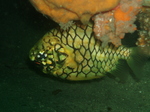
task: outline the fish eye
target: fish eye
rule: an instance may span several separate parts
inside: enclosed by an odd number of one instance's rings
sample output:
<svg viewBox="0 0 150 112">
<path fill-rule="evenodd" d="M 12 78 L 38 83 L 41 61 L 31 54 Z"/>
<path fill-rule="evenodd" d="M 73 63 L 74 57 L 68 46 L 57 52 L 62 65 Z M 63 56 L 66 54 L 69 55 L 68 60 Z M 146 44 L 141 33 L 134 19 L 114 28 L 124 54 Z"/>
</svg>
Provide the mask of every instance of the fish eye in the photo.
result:
<svg viewBox="0 0 150 112">
<path fill-rule="evenodd" d="M 36 58 L 37 56 L 37 59 L 44 60 L 46 58 L 47 58 L 48 55 L 47 54 L 45 51 L 41 51 L 37 54 Z"/>
</svg>

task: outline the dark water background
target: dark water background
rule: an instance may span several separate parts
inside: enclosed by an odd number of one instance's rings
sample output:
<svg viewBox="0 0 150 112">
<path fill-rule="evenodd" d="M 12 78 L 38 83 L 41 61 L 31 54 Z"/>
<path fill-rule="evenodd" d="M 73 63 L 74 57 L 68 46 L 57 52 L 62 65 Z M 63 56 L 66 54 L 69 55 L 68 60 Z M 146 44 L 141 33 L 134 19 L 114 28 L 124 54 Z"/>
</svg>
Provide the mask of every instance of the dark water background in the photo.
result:
<svg viewBox="0 0 150 112">
<path fill-rule="evenodd" d="M 82 82 L 67 82 L 63 81 L 53 78 L 48 77 L 37 70 L 33 67 L 28 58 L 29 51 L 34 44 L 48 31 L 57 25 L 52 21 L 36 11 L 31 5 L 28 0 L 0 0 L 0 64 L 0 112 L 150 112 L 150 61 L 145 66 L 143 72 L 143 76 L 141 80 L 137 82 L 130 77 L 128 79 L 124 84 L 115 81 L 107 77 L 97 80 Z"/>
</svg>

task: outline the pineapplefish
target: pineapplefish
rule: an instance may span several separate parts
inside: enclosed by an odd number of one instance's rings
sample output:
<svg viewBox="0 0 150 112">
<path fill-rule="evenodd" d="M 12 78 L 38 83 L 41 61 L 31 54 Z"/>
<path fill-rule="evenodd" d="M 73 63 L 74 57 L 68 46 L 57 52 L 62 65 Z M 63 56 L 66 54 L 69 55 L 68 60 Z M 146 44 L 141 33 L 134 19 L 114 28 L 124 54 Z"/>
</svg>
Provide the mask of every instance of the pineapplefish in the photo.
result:
<svg viewBox="0 0 150 112">
<path fill-rule="evenodd" d="M 54 29 L 47 33 L 30 51 L 29 57 L 33 61 L 38 65 L 39 65 L 43 72 L 50 75 L 64 79 L 76 81 L 83 80 L 88 80 L 98 78 L 100 78 L 106 75 L 112 77 L 112 76 L 120 80 L 125 80 L 129 73 L 132 77 L 141 75 L 142 70 L 141 68 L 144 64 L 145 63 L 147 58 L 148 58 L 147 51 L 148 53 L 149 48 L 132 47 L 131 48 L 123 46 L 115 47 L 114 45 L 110 44 L 106 47 L 102 47 L 100 41 L 95 39 L 93 31 L 93 24 L 89 23 L 87 26 L 83 26 L 76 24 L 72 26 L 68 29 L 67 30 L 63 30 L 59 28 Z"/>
</svg>

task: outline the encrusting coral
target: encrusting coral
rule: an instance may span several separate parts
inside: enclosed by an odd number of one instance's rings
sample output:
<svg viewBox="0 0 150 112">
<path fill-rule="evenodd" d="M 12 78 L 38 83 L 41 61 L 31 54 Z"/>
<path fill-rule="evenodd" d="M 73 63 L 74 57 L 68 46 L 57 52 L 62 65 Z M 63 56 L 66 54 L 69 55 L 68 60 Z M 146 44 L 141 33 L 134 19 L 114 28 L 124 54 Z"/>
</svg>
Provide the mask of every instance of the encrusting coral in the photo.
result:
<svg viewBox="0 0 150 112">
<path fill-rule="evenodd" d="M 72 21 L 76 20 L 80 20 L 83 25 L 87 25 L 91 19 L 92 20 L 94 21 L 94 26 L 93 30 L 95 34 L 96 39 L 101 41 L 102 42 L 102 46 L 104 47 L 109 44 L 107 43 L 112 43 L 117 47 L 121 45 L 121 39 L 123 39 L 125 35 L 125 33 L 132 33 L 136 30 L 136 26 L 134 23 L 136 19 L 136 16 L 140 10 L 142 6 L 142 1 L 144 0 L 87 0 L 38 0 L 30 0 L 30 1 L 37 10 L 43 14 L 48 16 L 51 18 L 60 25 L 62 29 L 66 30 L 69 26 L 72 26 L 74 22 Z"/>
</svg>

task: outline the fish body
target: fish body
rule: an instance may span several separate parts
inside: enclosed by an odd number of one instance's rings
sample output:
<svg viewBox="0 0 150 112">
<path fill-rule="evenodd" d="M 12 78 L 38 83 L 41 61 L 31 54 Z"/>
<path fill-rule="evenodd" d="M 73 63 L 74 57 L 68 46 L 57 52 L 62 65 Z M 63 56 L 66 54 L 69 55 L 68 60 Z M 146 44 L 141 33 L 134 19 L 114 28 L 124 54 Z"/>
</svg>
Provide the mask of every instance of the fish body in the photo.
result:
<svg viewBox="0 0 150 112">
<path fill-rule="evenodd" d="M 135 72 L 136 72 L 135 68 L 133 66 L 137 65 L 133 62 L 134 60 L 134 55 L 140 51 L 134 48 L 130 48 L 123 46 L 117 47 L 117 49 L 114 45 L 110 44 L 106 47 L 102 47 L 100 41 L 95 39 L 94 34 L 92 30 L 93 29 L 93 25 L 91 23 L 86 26 L 83 27 L 83 26 L 75 24 L 76 25 L 71 26 L 68 30 L 54 29 L 49 32 L 30 50 L 30 54 L 29 56 L 31 60 L 35 62 L 42 67 L 42 71 L 47 74 L 50 74 L 63 79 L 78 81 L 79 80 L 88 80 L 102 77 L 106 75 L 106 73 L 111 73 L 115 75 L 116 76 L 123 75 L 120 73 L 126 72 L 126 68 L 132 67 Z M 126 60 L 128 64 L 129 67 L 122 67 L 119 60 Z M 125 68 L 125 71 L 121 70 Z M 121 69 L 118 71 L 119 67 Z"/>
</svg>

